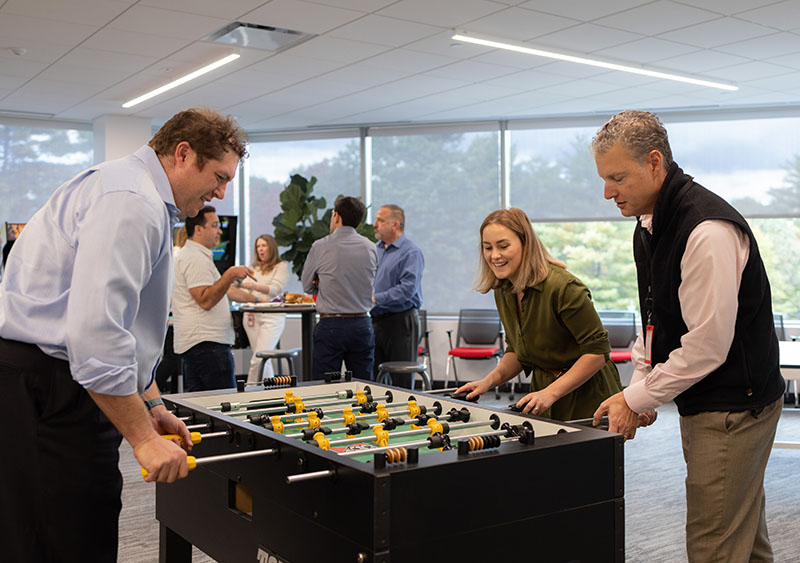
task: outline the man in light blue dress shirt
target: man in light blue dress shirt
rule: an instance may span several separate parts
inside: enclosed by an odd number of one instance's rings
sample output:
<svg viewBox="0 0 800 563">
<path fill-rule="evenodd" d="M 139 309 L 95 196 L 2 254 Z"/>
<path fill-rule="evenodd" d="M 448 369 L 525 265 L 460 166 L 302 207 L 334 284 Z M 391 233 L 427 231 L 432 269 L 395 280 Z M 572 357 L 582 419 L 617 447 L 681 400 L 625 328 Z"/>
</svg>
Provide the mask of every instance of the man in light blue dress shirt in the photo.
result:
<svg viewBox="0 0 800 563">
<path fill-rule="evenodd" d="M 170 118 L 148 144 L 130 156 L 94 166 L 62 185 L 30 220 L 10 254 L 0 290 L 0 394 L 5 402 L 0 419 L 7 431 L 0 434 L 0 450 L 6 453 L 0 467 L 0 528 L 4 533 L 3 561 L 115 561 L 122 480 L 117 466 L 120 433 L 128 440 L 139 463 L 149 472 L 148 481 L 173 481 L 187 474 L 186 452 L 174 442 L 159 438 L 161 433 L 179 433 L 187 451 L 191 443 L 185 425 L 167 411 L 152 380 L 165 337 L 173 270 L 171 229 L 178 216 L 193 216 L 213 197 L 222 198 L 245 152 L 245 136 L 233 119 L 208 110 L 186 110 Z"/>
<path fill-rule="evenodd" d="M 418 310 L 422 303 L 422 291 L 421 284 L 424 267 L 424 258 L 421 249 L 404 235 L 405 217 L 403 209 L 393 204 L 386 204 L 378 210 L 374 223 L 375 234 L 377 238 L 378 267 L 374 287 L 374 306 L 371 311 L 375 342 L 375 352 L 374 371 L 376 376 L 380 363 L 392 361 L 416 361 L 420 330 Z M 412 380 L 410 374 L 392 374 L 392 384 L 409 388 Z"/>
<path fill-rule="evenodd" d="M 371 380 L 374 348 L 374 338 L 368 312 L 372 306 L 373 283 L 377 266 L 377 256 L 375 246 L 370 240 L 355 231 L 364 216 L 365 208 L 362 202 L 352 197 L 341 197 L 336 200 L 331 219 L 331 234 L 314 242 L 305 262 L 301 280 L 305 293 L 317 294 L 316 307 L 321 318 L 315 329 L 311 379 L 320 379 L 328 372 L 339 372 L 343 362 L 354 377 Z"/>
</svg>

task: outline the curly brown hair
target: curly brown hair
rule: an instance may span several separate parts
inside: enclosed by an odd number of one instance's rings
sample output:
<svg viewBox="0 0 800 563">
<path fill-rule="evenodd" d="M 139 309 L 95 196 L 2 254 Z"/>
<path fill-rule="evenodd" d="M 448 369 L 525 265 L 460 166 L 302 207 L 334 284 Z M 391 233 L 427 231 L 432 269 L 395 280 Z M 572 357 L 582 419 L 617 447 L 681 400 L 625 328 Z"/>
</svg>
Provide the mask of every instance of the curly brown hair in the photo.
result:
<svg viewBox="0 0 800 563">
<path fill-rule="evenodd" d="M 210 108 L 192 108 L 177 113 L 166 122 L 150 140 L 149 145 L 159 157 L 171 157 L 179 143 L 187 141 L 197 155 L 197 165 L 201 170 L 207 160 L 223 160 L 226 152 L 232 151 L 241 159 L 247 156 L 246 146 L 247 136 L 231 115 L 225 116 Z"/>
</svg>

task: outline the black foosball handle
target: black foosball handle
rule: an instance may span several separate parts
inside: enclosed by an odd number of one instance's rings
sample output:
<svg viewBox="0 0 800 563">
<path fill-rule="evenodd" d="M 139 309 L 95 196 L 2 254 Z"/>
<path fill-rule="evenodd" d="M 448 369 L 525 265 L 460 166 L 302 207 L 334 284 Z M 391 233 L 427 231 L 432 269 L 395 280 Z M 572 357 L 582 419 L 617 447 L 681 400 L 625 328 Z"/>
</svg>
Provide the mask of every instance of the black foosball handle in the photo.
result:
<svg viewBox="0 0 800 563">
<path fill-rule="evenodd" d="M 459 393 L 455 393 L 451 395 L 450 394 L 450 398 L 458 400 L 467 401 L 477 403 L 479 399 L 479 396 L 475 396 L 472 398 L 468 399 L 466 398 L 469 393 L 470 392 L 463 392 Z"/>
</svg>

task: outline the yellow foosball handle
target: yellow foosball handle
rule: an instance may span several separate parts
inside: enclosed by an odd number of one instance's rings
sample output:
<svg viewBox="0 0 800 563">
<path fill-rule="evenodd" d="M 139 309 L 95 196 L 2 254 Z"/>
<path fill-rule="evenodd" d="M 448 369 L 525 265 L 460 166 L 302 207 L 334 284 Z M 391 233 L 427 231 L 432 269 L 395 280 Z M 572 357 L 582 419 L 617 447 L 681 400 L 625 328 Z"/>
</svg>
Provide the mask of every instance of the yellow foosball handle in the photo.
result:
<svg viewBox="0 0 800 563">
<path fill-rule="evenodd" d="M 197 466 L 197 459 L 193 456 L 187 456 L 187 462 L 188 470 L 194 470 Z M 142 466 L 141 471 L 142 476 L 145 478 L 149 475 L 149 472 Z"/>
<path fill-rule="evenodd" d="M 202 437 L 200 432 L 191 432 L 190 435 L 192 444 L 196 444 L 201 442 Z M 177 434 L 165 434 L 160 437 L 170 440 L 176 439 L 180 442 L 182 442 L 181 436 Z"/>
</svg>

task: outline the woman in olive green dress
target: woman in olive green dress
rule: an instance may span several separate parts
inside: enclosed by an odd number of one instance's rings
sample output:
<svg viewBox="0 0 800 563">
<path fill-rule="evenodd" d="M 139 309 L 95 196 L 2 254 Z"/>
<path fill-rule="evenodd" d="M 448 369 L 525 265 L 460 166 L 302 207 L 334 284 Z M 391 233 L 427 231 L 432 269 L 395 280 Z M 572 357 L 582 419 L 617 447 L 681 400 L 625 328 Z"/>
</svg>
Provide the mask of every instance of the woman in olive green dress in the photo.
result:
<svg viewBox="0 0 800 563">
<path fill-rule="evenodd" d="M 559 420 L 591 418 L 601 401 L 622 390 L 616 365 L 609 360 L 610 343 L 585 285 L 566 270 L 566 266 L 551 256 L 533 230 L 529 219 L 523 211 L 512 208 L 493 212 L 483 222 L 480 229 L 482 252 L 477 290 L 483 293 L 493 290 L 497 307 L 506 333 L 506 350 L 498 366 L 483 379 L 465 384 L 457 392 L 469 391 L 467 398 L 473 398 L 514 378 L 521 371 L 532 375 L 531 392 L 516 402 L 523 412 Z"/>
</svg>

